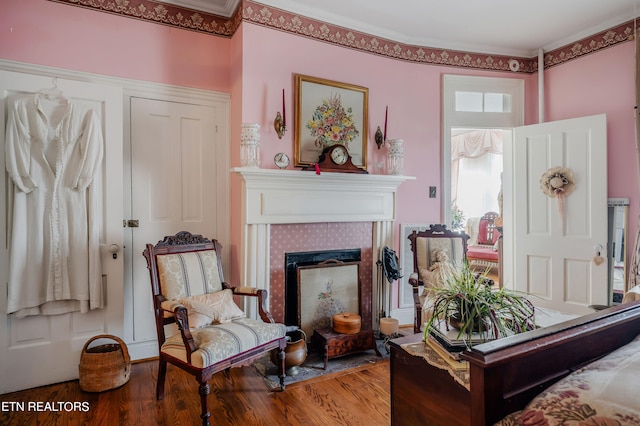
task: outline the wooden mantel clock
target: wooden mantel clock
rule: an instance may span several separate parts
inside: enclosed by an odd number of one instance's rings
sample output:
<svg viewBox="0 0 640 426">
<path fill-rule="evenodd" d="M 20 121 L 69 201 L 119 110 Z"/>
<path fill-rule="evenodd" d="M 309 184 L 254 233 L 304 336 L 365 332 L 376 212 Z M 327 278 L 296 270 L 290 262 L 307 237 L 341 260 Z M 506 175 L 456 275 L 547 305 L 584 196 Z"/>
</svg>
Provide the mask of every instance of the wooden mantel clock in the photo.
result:
<svg viewBox="0 0 640 426">
<path fill-rule="evenodd" d="M 342 144 L 336 144 L 325 147 L 319 157 L 317 164 L 321 171 L 332 172 L 359 173 L 368 173 L 366 170 L 362 169 L 354 164 L 346 146 Z M 310 164 L 302 170 L 316 170 L 315 164 Z"/>
</svg>

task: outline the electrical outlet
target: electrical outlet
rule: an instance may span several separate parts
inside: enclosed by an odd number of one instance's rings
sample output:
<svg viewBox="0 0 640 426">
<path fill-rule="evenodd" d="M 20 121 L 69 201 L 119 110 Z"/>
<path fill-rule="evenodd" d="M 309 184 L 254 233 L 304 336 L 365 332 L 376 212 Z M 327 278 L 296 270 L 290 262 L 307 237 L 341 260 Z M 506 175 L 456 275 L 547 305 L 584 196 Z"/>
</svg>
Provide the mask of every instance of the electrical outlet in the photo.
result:
<svg viewBox="0 0 640 426">
<path fill-rule="evenodd" d="M 429 189 L 429 198 L 436 198 L 436 187 L 434 186 L 430 186 Z"/>
</svg>

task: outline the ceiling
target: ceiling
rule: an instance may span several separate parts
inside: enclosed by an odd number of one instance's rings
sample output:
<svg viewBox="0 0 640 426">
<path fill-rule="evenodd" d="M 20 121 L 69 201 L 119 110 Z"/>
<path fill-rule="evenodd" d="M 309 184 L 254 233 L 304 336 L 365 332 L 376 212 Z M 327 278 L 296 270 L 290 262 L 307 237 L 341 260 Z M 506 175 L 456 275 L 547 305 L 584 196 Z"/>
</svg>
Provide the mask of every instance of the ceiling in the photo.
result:
<svg viewBox="0 0 640 426">
<path fill-rule="evenodd" d="M 393 0 L 259 0 L 259 3 L 300 15 L 405 44 L 480 53 L 530 57 L 535 56 L 541 47 L 546 51 L 558 48 L 633 19 L 640 11 L 640 0 Z M 225 17 L 231 17 L 241 0 L 161 0 L 168 3 Z"/>
</svg>

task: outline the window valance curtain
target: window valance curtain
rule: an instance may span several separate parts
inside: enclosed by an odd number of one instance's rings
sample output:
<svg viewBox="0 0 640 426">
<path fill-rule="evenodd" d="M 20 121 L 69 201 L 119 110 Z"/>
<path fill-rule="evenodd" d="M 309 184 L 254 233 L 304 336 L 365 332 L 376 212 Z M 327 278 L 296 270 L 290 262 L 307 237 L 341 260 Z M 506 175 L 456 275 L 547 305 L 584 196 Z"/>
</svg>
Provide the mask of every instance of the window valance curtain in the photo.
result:
<svg viewBox="0 0 640 426">
<path fill-rule="evenodd" d="M 503 129 L 478 129 L 458 133 L 453 135 L 451 139 L 451 173 L 452 205 L 457 207 L 459 172 L 460 167 L 459 160 L 463 158 L 476 158 L 489 153 L 502 155 L 503 151 Z"/>
<path fill-rule="evenodd" d="M 482 129 L 467 132 L 452 136 L 451 145 L 451 154 L 452 161 L 462 158 L 473 158 L 478 157 L 487 153 L 502 154 L 503 150 L 503 129 Z"/>
</svg>

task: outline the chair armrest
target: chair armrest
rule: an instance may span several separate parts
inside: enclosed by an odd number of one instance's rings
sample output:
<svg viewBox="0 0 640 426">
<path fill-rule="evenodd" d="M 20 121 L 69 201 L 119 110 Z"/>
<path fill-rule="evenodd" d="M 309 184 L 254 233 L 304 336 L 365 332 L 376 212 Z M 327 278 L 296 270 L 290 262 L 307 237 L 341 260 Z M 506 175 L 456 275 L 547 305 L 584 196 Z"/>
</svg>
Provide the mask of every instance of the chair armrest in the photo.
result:
<svg viewBox="0 0 640 426">
<path fill-rule="evenodd" d="M 416 288 L 423 285 L 424 284 L 420 281 L 418 273 L 414 272 L 412 273 L 411 273 L 408 279 L 409 284 L 413 287 Z"/>
<path fill-rule="evenodd" d="M 419 333 L 422 321 L 422 303 L 420 299 L 419 287 L 424 285 L 420 280 L 418 273 L 415 272 L 410 274 L 408 281 L 412 288 L 412 292 L 414 304 L 415 313 L 414 314 L 414 333 Z"/>
<path fill-rule="evenodd" d="M 160 303 L 160 307 L 162 311 L 168 313 L 173 314 L 174 318 L 175 316 L 175 312 L 178 307 L 182 307 L 187 308 L 182 304 L 178 302 L 165 299 Z"/>
<path fill-rule="evenodd" d="M 191 355 L 197 348 L 196 344 L 190 331 L 188 320 L 188 312 L 186 307 L 180 304 L 175 307 L 174 312 L 175 320 L 181 333 L 183 343 L 185 347 L 187 358 L 188 363 L 191 364 Z"/>
<path fill-rule="evenodd" d="M 255 287 L 242 286 L 240 287 L 233 287 L 233 290 L 234 294 L 239 295 L 254 296 L 258 296 L 258 295 L 261 290 Z"/>
<path fill-rule="evenodd" d="M 266 307 L 266 303 L 268 295 L 268 291 L 265 289 L 259 289 L 255 287 L 242 286 L 240 287 L 231 287 L 233 291 L 234 295 L 253 297 L 259 298 L 257 302 L 259 314 L 262 320 L 269 323 L 276 323 L 272 316 L 269 312 Z"/>
</svg>

